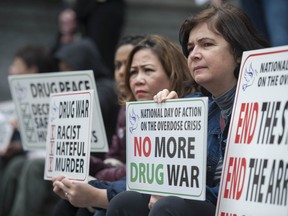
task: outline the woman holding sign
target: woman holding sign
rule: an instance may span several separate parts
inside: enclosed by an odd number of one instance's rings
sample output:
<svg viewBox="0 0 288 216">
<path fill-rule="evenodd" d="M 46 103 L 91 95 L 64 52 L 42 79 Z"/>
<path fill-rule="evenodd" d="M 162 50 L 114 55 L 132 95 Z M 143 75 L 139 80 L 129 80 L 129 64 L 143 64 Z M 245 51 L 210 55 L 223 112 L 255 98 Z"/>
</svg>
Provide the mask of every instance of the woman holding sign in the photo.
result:
<svg viewBox="0 0 288 216">
<path fill-rule="evenodd" d="M 155 94 L 164 88 L 177 91 L 181 97 L 192 93 L 195 91 L 194 82 L 189 72 L 185 58 L 179 49 L 173 43 L 160 36 L 152 35 L 146 37 L 138 44 L 132 50 L 127 62 L 125 73 L 125 83 L 123 95 L 123 105 L 127 101 L 137 101 L 152 100 Z M 73 182 L 68 179 L 58 178 L 53 182 L 54 190 L 61 197 L 68 200 L 73 206 L 80 207 L 93 207 L 106 209 L 110 201 L 116 194 L 120 192 L 118 189 L 122 187 L 122 191 L 125 190 L 126 180 L 106 184 L 110 186 L 106 189 L 102 188 L 97 180 L 90 182 L 91 185 Z M 72 215 L 66 212 L 67 213 L 59 213 L 59 215 Z M 99 212 L 100 211 L 96 211 L 97 216 Z"/>
<path fill-rule="evenodd" d="M 107 194 L 109 199 L 110 195 L 116 192 L 125 190 L 125 181 L 119 180 L 126 175 L 126 168 L 125 164 L 126 158 L 126 138 L 125 134 L 126 122 L 126 112 L 125 106 L 122 106 L 118 114 L 116 128 L 115 132 L 112 137 L 110 147 L 103 160 L 93 155 L 90 158 L 90 163 L 89 174 L 102 181 L 95 180 L 88 182 L 95 187 L 94 192 L 98 197 L 94 199 L 99 201 L 99 206 L 101 201 L 102 200 L 107 201 Z M 145 37 L 140 35 L 128 35 L 121 38 L 118 45 L 115 55 L 115 63 L 114 76 L 117 87 L 118 99 L 121 100 L 125 93 L 124 89 L 125 87 L 125 81 L 124 76 L 126 67 L 125 65 L 131 50 Z M 86 215 L 91 215 L 91 212 L 85 208 L 80 208 L 73 206 L 65 196 L 64 191 L 56 189 L 60 180 L 65 186 L 65 182 L 70 183 L 70 180 L 64 178 L 64 176 L 60 176 L 55 178 L 53 183 L 55 191 L 61 198 L 54 208 L 54 215 L 77 215 L 81 214 Z"/>
<path fill-rule="evenodd" d="M 184 53 L 188 60 L 188 65 L 191 74 L 194 79 L 201 87 L 205 95 L 212 95 L 214 102 L 210 103 L 209 110 L 208 130 L 206 196 L 206 201 L 189 200 L 174 196 L 170 196 L 164 197 L 149 195 L 131 191 L 123 192 L 116 196 L 110 203 L 107 213 L 108 216 L 126 216 L 130 215 L 147 216 L 154 216 L 175 215 L 190 216 L 197 215 L 206 216 L 215 215 L 216 206 L 222 169 L 222 164 L 231 115 L 242 54 L 243 51 L 262 48 L 267 46 L 267 42 L 258 37 L 253 27 L 245 14 L 239 9 L 229 5 L 224 5 L 217 7 L 211 7 L 204 10 L 194 17 L 189 17 L 182 25 L 180 31 L 180 41 Z M 210 115 L 220 109 L 221 111 L 220 124 L 221 132 L 217 138 L 209 133 L 210 125 L 216 123 L 210 120 Z M 154 98 L 155 101 L 162 102 L 168 99 L 181 97 L 177 91 L 171 91 L 167 89 L 158 93 Z M 218 162 L 213 164 L 213 159 Z"/>
</svg>

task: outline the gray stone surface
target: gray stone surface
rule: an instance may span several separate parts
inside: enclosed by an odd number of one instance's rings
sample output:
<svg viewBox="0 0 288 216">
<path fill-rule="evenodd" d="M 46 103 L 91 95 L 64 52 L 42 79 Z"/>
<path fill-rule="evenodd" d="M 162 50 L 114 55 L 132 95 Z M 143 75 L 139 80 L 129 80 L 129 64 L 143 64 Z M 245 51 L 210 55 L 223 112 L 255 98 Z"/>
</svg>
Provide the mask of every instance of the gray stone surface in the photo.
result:
<svg viewBox="0 0 288 216">
<path fill-rule="evenodd" d="M 8 69 L 13 59 L 13 56 L 17 49 L 27 44 L 33 43 L 34 44 L 51 44 L 55 33 L 57 29 L 56 22 L 59 9 L 59 3 L 56 2 L 39 0 L 40 1 L 14 0 L 10 0 L 6 1 L 0 0 L 0 101 L 11 99 L 11 96 L 8 84 Z"/>
<path fill-rule="evenodd" d="M 57 16 L 61 8 L 61 0 L 0 0 L 0 101 L 11 99 L 8 83 L 8 68 L 12 61 L 14 52 L 24 45 L 32 43 L 50 45 L 53 40 L 57 30 Z M 193 0 L 126 0 L 128 7 L 126 18 L 126 24 L 123 30 L 123 34 L 162 34 L 178 44 L 178 32 L 180 26 L 187 16 L 195 13 L 199 8 L 196 7 Z"/>
</svg>

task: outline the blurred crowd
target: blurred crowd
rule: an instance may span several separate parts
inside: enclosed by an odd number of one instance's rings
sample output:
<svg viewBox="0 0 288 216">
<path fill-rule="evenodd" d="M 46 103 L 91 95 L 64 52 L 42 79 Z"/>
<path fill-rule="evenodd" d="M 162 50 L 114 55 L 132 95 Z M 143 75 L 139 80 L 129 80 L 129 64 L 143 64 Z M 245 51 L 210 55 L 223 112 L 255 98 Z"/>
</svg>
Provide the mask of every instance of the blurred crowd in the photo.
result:
<svg viewBox="0 0 288 216">
<path fill-rule="evenodd" d="M 119 70 L 123 62 L 115 60 L 123 33 L 128 8 L 126 0 L 77 0 L 62 2 L 62 9 L 58 17 L 58 30 L 55 34 L 55 39 L 49 47 L 39 44 L 28 44 L 18 49 L 14 56 L 9 69 L 9 75 L 44 73 L 63 71 L 93 70 L 95 80 L 97 84 L 97 90 L 108 142 L 112 143 L 117 124 L 118 113 L 121 109 L 119 102 L 120 92 L 115 71 Z M 51 182 L 43 180 L 44 160 L 40 152 L 24 151 L 21 144 L 21 133 L 18 128 L 17 117 L 9 121 L 13 129 L 10 144 L 4 149 L 0 149 L 0 216 L 24 216 L 51 215 L 53 209 L 60 198 L 54 193 Z M 239 0 L 239 4 L 243 10 L 251 18 L 260 36 L 267 39 L 272 46 L 288 45 L 288 0 Z M 200 9 L 207 7 L 210 3 L 217 5 L 230 1 L 218 0 L 194 0 Z M 92 156 L 105 161 L 105 154 L 98 153 Z M 140 35 L 138 40 L 143 39 Z M 34 195 L 37 190 L 37 196 Z"/>
</svg>

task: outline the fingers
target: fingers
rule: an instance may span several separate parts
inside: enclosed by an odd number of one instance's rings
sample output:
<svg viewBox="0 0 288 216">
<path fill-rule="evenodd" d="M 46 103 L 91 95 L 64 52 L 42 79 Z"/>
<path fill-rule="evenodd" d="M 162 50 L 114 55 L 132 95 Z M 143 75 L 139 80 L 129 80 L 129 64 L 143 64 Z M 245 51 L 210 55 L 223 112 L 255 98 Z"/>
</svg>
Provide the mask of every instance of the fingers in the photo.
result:
<svg viewBox="0 0 288 216">
<path fill-rule="evenodd" d="M 59 185 L 57 186 L 61 185 L 61 187 L 65 187 L 64 186 L 68 188 L 72 187 L 72 183 L 69 179 L 64 176 L 58 176 L 52 179 L 53 183 L 53 188 L 55 183 L 56 184 Z"/>
<path fill-rule="evenodd" d="M 177 99 L 178 97 L 178 95 L 175 91 L 171 91 L 167 97 L 169 99 Z"/>
<path fill-rule="evenodd" d="M 57 181 L 54 183 L 53 184 L 53 192 L 57 194 L 57 195 L 63 199 L 67 198 L 65 196 L 65 191 L 64 191 L 60 188 L 59 184 L 61 184 L 61 182 Z"/>
<path fill-rule="evenodd" d="M 73 185 L 72 181 L 67 178 L 64 178 L 64 180 L 63 178 L 61 182 L 66 186 L 64 187 L 71 188 Z"/>
<path fill-rule="evenodd" d="M 52 180 L 53 184 L 55 181 L 61 181 L 66 177 L 64 176 L 56 176 L 58 177 L 53 177 Z"/>
<path fill-rule="evenodd" d="M 68 192 L 68 191 L 71 187 L 69 185 L 70 180 L 69 180 L 66 178 L 65 178 L 61 181 L 54 182 L 56 183 L 56 187 L 57 186 L 62 190 L 66 192 Z"/>
<path fill-rule="evenodd" d="M 170 92 L 166 89 L 165 89 L 161 91 L 156 94 L 153 98 L 155 102 L 160 103 L 164 102 L 165 100 L 165 99 L 169 93 Z"/>
<path fill-rule="evenodd" d="M 54 187 L 56 187 L 58 183 L 56 182 L 60 182 L 66 177 L 62 176 L 59 176 L 52 178 L 53 186 L 53 190 L 54 192 Z"/>
<path fill-rule="evenodd" d="M 72 188 L 71 190 L 72 184 L 72 182 L 68 179 L 63 176 L 59 176 L 53 179 L 53 191 L 59 196 L 63 199 L 68 199 L 68 195 L 71 194 Z"/>
<path fill-rule="evenodd" d="M 169 90 L 167 89 L 165 89 L 161 91 L 156 94 L 153 98 L 154 102 L 160 103 L 165 102 L 165 101 L 170 99 L 174 99 L 178 98 L 178 96 L 176 92 L 174 91 L 169 92 Z"/>
</svg>

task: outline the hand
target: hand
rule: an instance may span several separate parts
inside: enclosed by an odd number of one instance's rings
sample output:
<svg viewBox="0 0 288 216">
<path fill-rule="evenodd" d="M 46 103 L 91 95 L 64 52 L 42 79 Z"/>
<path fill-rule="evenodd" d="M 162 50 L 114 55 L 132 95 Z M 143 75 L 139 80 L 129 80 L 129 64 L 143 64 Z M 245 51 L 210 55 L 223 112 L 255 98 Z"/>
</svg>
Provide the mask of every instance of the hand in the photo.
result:
<svg viewBox="0 0 288 216">
<path fill-rule="evenodd" d="M 95 198 L 95 194 L 94 193 L 97 189 L 90 185 L 86 183 L 84 183 L 74 182 L 62 176 L 60 176 L 53 180 L 53 191 L 63 199 L 67 199 L 73 206 L 82 208 L 89 207 L 93 206 L 95 204 L 93 202 Z"/>
<path fill-rule="evenodd" d="M 153 98 L 154 101 L 158 103 L 161 103 L 167 101 L 165 100 L 173 99 L 177 99 L 178 97 L 177 93 L 174 91 L 169 92 L 169 90 L 165 89 L 161 91 L 156 94 Z"/>
<path fill-rule="evenodd" d="M 53 190 L 59 197 L 63 199 L 67 199 L 67 197 L 65 195 L 65 191 L 63 191 L 60 185 L 62 184 L 62 181 L 61 183 L 62 179 L 66 178 L 63 176 L 57 176 L 57 177 L 52 179 L 53 185 Z"/>
<path fill-rule="evenodd" d="M 164 196 L 152 195 L 151 194 L 150 200 L 148 206 L 149 209 L 151 209 L 158 200 Z"/>
</svg>

